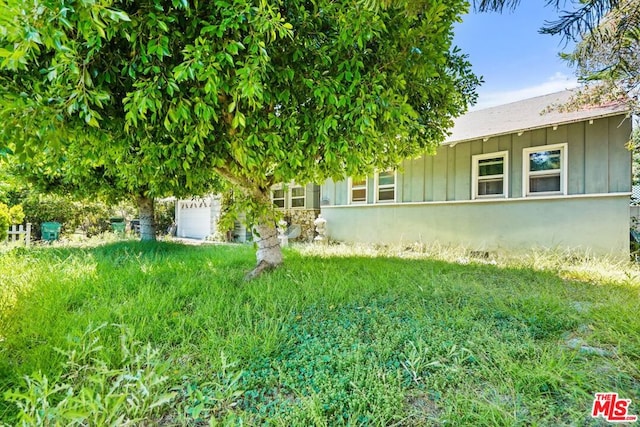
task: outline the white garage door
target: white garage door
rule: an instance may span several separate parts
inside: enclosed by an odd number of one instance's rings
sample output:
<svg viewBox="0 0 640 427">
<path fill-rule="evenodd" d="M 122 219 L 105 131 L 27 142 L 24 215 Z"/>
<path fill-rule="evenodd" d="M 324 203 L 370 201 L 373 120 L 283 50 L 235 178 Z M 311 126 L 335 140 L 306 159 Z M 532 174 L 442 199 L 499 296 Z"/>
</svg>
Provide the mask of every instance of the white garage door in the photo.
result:
<svg viewBox="0 0 640 427">
<path fill-rule="evenodd" d="M 211 234 L 211 204 L 210 200 L 179 200 L 179 214 L 177 236 L 181 237 L 203 239 Z"/>
</svg>

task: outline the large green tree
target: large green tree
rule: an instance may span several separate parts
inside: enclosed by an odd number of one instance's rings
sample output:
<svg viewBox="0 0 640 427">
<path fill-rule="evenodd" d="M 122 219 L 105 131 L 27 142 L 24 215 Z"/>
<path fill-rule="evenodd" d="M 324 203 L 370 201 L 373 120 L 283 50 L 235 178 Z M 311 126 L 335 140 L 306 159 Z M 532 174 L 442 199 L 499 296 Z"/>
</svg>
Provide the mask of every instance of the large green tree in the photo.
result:
<svg viewBox="0 0 640 427">
<path fill-rule="evenodd" d="M 160 132 L 150 129 L 134 132 L 125 131 L 124 113 L 109 103 L 101 104 L 108 97 L 93 84 L 85 73 L 78 73 L 77 63 L 68 64 L 50 69 L 46 81 L 41 79 L 44 68 L 17 65 L 14 61 L 18 56 L 8 56 L 10 51 L 0 49 L 0 54 L 6 56 L 0 76 L 2 101 L 0 118 L 4 124 L 0 129 L 4 154 L 0 160 L 0 169 L 13 175 L 13 179 L 28 181 L 38 192 L 51 192 L 83 198 L 98 199 L 114 202 L 129 198 L 138 205 L 141 240 L 155 240 L 156 234 L 154 219 L 155 198 L 171 195 L 180 196 L 203 193 L 215 188 L 217 181 L 212 178 L 211 169 L 212 165 L 204 150 L 186 163 L 174 155 L 171 137 L 167 138 L 165 128 Z M 9 40 L 11 31 L 23 31 L 16 19 L 10 19 L 17 6 L 1 18 Z M 73 78 L 65 77 L 66 86 L 58 87 L 50 86 L 60 82 L 53 77 L 60 71 L 80 79 L 73 85 Z M 122 85 L 131 82 L 121 81 L 110 89 L 121 95 L 126 93 Z M 40 41 L 31 48 L 39 51 L 43 45 Z M 98 124 L 99 113 L 109 115 Z M 111 11 L 117 18 L 128 19 L 124 15 Z M 92 101 L 101 108 L 91 111 Z M 34 60 L 38 66 L 41 59 L 36 55 Z"/>
<path fill-rule="evenodd" d="M 371 172 L 375 168 L 393 167 L 406 158 L 434 148 L 444 139 L 454 117 L 464 113 L 469 103 L 474 101 L 477 82 L 464 55 L 452 47 L 452 25 L 467 8 L 465 0 L 397 1 L 389 2 L 370 0 L 339 2 L 331 0 L 217 0 L 204 2 L 181 0 L 83 0 L 5 0 L 0 17 L 1 54 L 6 99 L 25 105 L 3 114 L 3 119 L 23 143 L 16 146 L 17 153 L 50 144 L 52 133 L 63 148 L 68 132 L 85 136 L 74 139 L 81 147 L 90 146 L 99 158 L 112 142 L 128 141 L 152 169 L 165 165 L 166 180 L 180 169 L 192 183 L 213 172 L 244 191 L 258 236 L 258 271 L 282 262 L 268 194 L 272 184 L 294 180 L 302 183 Z M 136 174 L 125 166 L 121 173 Z M 148 174 L 139 175 L 150 183 Z"/>
<path fill-rule="evenodd" d="M 71 132 L 66 129 L 58 139 L 54 133 L 47 132 L 44 139 L 36 144 L 28 144 L 29 151 L 14 155 L 8 154 L 0 159 L 0 176 L 10 174 L 13 180 L 27 183 L 38 193 L 52 193 L 84 199 L 102 200 L 112 205 L 126 199 L 137 205 L 140 222 L 140 235 L 142 240 L 156 240 L 156 229 L 154 221 L 155 199 L 170 196 L 184 197 L 196 194 L 204 194 L 220 188 L 220 178 L 211 175 L 212 164 L 206 156 L 193 162 L 194 171 L 186 171 L 182 164 L 178 164 L 163 154 L 168 148 L 159 140 L 135 139 L 123 132 L 115 130 L 91 129 L 88 133 L 81 131 Z M 10 138 L 12 147 L 22 137 L 19 133 Z M 19 109 L 4 109 L 11 117 Z"/>
</svg>

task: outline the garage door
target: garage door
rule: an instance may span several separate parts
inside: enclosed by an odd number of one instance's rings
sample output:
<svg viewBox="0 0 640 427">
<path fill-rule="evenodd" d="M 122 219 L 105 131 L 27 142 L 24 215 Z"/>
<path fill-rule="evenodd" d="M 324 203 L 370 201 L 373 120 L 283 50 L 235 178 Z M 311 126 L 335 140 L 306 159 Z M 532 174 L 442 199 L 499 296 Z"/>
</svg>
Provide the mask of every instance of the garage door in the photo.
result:
<svg viewBox="0 0 640 427">
<path fill-rule="evenodd" d="M 211 202 L 207 199 L 196 199 L 192 200 L 179 200 L 178 226 L 177 235 L 180 237 L 203 239 L 211 234 Z"/>
</svg>

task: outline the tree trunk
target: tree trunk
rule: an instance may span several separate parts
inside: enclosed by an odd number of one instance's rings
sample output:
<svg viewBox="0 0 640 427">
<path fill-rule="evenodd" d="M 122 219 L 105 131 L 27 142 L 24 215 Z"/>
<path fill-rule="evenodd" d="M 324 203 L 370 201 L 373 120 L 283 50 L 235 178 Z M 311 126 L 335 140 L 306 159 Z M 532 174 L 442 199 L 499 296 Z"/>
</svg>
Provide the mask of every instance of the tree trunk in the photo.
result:
<svg viewBox="0 0 640 427">
<path fill-rule="evenodd" d="M 140 237 L 141 241 L 156 241 L 156 230 L 154 216 L 154 210 L 155 208 L 154 199 L 142 195 L 137 197 L 137 202 L 139 211 L 140 231 Z"/>
<path fill-rule="evenodd" d="M 257 264 L 255 268 L 245 276 L 246 281 L 252 279 L 258 276 L 267 270 L 275 268 L 283 262 L 283 258 L 280 243 L 277 237 L 277 232 L 275 222 L 262 219 L 254 228 L 254 233 L 258 247 L 256 256 L 257 260 Z"/>
</svg>

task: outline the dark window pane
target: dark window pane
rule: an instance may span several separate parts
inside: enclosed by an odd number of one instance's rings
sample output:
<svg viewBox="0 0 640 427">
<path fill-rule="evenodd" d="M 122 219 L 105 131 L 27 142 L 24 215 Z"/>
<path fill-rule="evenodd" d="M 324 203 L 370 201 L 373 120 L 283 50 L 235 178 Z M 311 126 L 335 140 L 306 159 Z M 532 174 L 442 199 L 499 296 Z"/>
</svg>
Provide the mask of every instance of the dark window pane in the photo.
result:
<svg viewBox="0 0 640 427">
<path fill-rule="evenodd" d="M 305 205 L 305 199 L 303 198 L 292 198 L 291 202 L 291 206 L 295 208 L 298 207 L 304 207 Z"/>
<path fill-rule="evenodd" d="M 500 157 L 500 158 L 489 159 L 479 160 L 478 164 L 479 166 L 479 176 L 499 175 L 503 174 L 504 166 L 504 158 Z"/>
<path fill-rule="evenodd" d="M 282 189 L 276 189 L 278 190 L 273 190 L 273 194 L 272 198 L 275 199 L 283 199 L 284 197 L 284 190 Z"/>
<path fill-rule="evenodd" d="M 390 188 L 386 189 L 379 189 L 378 196 L 378 200 L 381 201 L 393 201 L 394 199 L 395 193 L 395 189 L 393 188 Z"/>
<path fill-rule="evenodd" d="M 393 185 L 395 180 L 395 177 L 394 172 L 390 171 L 386 171 L 388 172 L 383 172 L 378 175 L 378 185 Z"/>
<path fill-rule="evenodd" d="M 305 189 L 302 187 L 295 187 L 291 189 L 292 193 L 292 197 L 304 197 L 305 193 Z"/>
<path fill-rule="evenodd" d="M 284 200 L 282 199 L 278 199 L 280 200 L 274 200 L 274 205 L 279 208 L 284 208 L 285 204 Z"/>
<path fill-rule="evenodd" d="M 536 176 L 530 177 L 529 185 L 529 189 L 531 193 L 540 192 L 559 192 L 561 189 L 560 181 L 560 177 L 559 173 L 554 175 L 550 175 Z"/>
<path fill-rule="evenodd" d="M 352 192 L 352 201 L 355 202 L 365 202 L 366 200 L 366 189 L 353 189 Z"/>
<path fill-rule="evenodd" d="M 532 153 L 530 155 L 530 171 L 534 171 L 555 170 L 560 169 L 560 150 L 554 150 L 552 151 L 543 151 Z"/>
<path fill-rule="evenodd" d="M 494 179 L 492 180 L 482 180 L 478 182 L 478 196 L 489 195 L 503 195 L 503 179 Z"/>
</svg>

